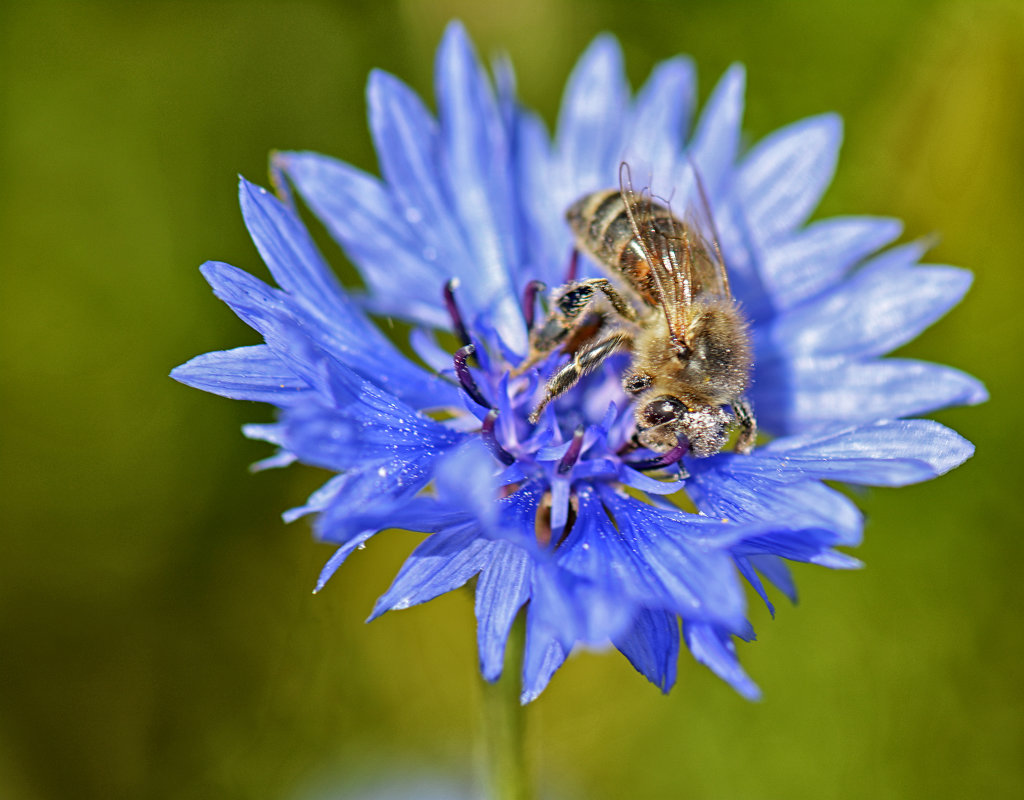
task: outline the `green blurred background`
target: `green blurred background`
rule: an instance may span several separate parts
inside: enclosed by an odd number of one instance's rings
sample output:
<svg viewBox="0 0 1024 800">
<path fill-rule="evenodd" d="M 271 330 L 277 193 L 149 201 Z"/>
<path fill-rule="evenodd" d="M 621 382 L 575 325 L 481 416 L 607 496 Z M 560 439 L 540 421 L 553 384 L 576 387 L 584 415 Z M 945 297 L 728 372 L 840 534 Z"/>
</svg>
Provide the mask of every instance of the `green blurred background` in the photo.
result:
<svg viewBox="0 0 1024 800">
<path fill-rule="evenodd" d="M 586 653 L 573 658 L 529 712 L 529 747 L 549 798 L 939 798 L 1024 796 L 1024 720 L 1019 396 L 1022 390 L 1020 233 L 1024 227 L 1024 9 L 1016 2 L 795 2 L 449 1 L 7 2 L 0 11 L 0 190 L 3 534 L 0 555 L 0 798 L 278 798 L 364 796 L 380 775 L 471 782 L 478 697 L 471 601 L 460 593 L 364 626 L 362 621 L 417 537 L 389 533 L 355 556 L 320 596 L 309 592 L 330 547 L 312 542 L 307 522 L 286 527 L 278 517 L 325 477 L 307 467 L 250 475 L 245 467 L 269 451 L 239 435 L 242 422 L 270 420 L 270 409 L 207 396 L 167 379 L 168 369 L 200 352 L 257 341 L 213 296 L 195 268 L 215 258 L 265 274 L 236 209 L 236 172 L 263 183 L 270 149 L 319 149 L 375 171 L 362 92 L 369 69 L 383 66 L 430 95 L 433 52 L 448 18 L 462 17 L 483 54 L 508 51 L 517 66 L 522 96 L 551 122 L 570 66 L 594 34 L 609 29 L 621 39 L 634 87 L 657 60 L 688 51 L 699 63 L 702 98 L 731 60 L 749 66 L 746 129 L 752 141 L 794 119 L 832 109 L 844 115 L 847 133 L 839 171 L 818 215 L 865 212 L 903 217 L 908 238 L 940 232 L 933 260 L 973 268 L 977 283 L 963 305 L 902 353 L 961 366 L 985 380 L 995 398 L 983 407 L 938 414 L 979 446 L 973 461 L 931 485 L 862 494 L 869 520 L 861 573 L 797 568 L 801 605 L 782 604 L 774 622 L 756 602 L 751 613 L 761 639 L 742 648 L 742 660 L 765 692 L 764 702 L 749 704 L 684 655 L 677 688 L 665 699 L 616 655 Z M 341 255 L 321 238 L 343 275 Z"/>
</svg>

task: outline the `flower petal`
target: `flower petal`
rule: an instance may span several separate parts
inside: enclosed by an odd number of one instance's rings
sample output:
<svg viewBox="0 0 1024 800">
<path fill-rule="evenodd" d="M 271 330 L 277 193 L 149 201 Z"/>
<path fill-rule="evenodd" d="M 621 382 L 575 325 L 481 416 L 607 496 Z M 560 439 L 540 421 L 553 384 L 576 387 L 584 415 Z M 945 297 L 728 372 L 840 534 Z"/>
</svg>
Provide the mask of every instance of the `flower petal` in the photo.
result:
<svg viewBox="0 0 1024 800">
<path fill-rule="evenodd" d="M 776 479 L 787 483 L 812 478 L 829 479 L 874 486 L 900 486 L 934 478 L 961 464 L 974 453 L 973 445 L 954 431 L 932 420 L 896 420 L 881 422 L 844 430 L 779 439 L 759 451 L 756 459 L 738 457 L 729 466 L 735 472 L 770 474 Z"/>
<path fill-rule="evenodd" d="M 409 226 L 409 233 L 437 250 L 437 257 L 427 260 L 427 268 L 440 272 L 442 264 L 464 263 L 469 259 L 470 248 L 452 202 L 452 188 L 441 170 L 442 144 L 437 123 L 419 97 L 402 81 L 386 72 L 375 70 L 370 77 L 367 89 L 370 123 L 382 173 L 394 195 L 397 209 Z"/>
<path fill-rule="evenodd" d="M 527 612 L 527 628 L 522 670 L 522 689 L 520 699 L 522 704 L 526 704 L 536 699 L 547 686 L 551 678 L 568 656 L 569 652 L 547 626 L 542 617 L 531 603 Z"/>
<path fill-rule="evenodd" d="M 529 597 L 529 589 L 532 578 L 532 563 L 526 551 L 506 541 L 496 541 L 491 550 L 489 563 L 482 569 L 476 586 L 475 609 L 478 626 L 478 643 L 481 672 L 486 680 L 495 682 L 502 673 L 506 643 L 514 620 L 520 609 Z"/>
<path fill-rule="evenodd" d="M 296 304 L 290 296 L 267 285 L 244 271 L 220 262 L 208 262 L 200 269 L 219 298 L 229 305 L 240 318 L 260 333 L 272 351 L 290 366 L 297 376 L 317 391 L 326 392 L 326 388 L 318 383 L 323 378 L 321 364 L 330 352 L 330 360 L 337 358 L 357 373 L 420 407 L 431 408 L 437 403 L 461 404 L 461 394 L 452 384 L 424 371 L 405 358 L 377 331 L 371 336 L 362 336 L 358 329 L 343 330 L 334 322 L 328 322 Z"/>
<path fill-rule="evenodd" d="M 739 167 L 736 178 L 736 192 L 745 211 L 748 224 L 761 242 L 768 242 L 802 224 L 816 206 L 833 177 L 842 136 L 842 122 L 835 114 L 824 114 L 794 123 L 768 136 L 750 151 Z"/>
<path fill-rule="evenodd" d="M 734 558 L 737 568 L 742 576 L 751 586 L 760 597 L 766 605 L 773 618 L 775 614 L 774 606 L 768 597 L 760 577 L 750 563 L 749 557 L 745 556 L 734 556 Z"/>
<path fill-rule="evenodd" d="M 755 378 L 750 393 L 759 421 L 766 429 L 778 434 L 797 433 L 827 426 L 855 424 L 922 414 L 951 405 L 972 405 L 985 401 L 988 395 L 983 385 L 973 377 L 953 368 L 914 360 L 888 358 L 862 362 L 807 357 L 788 364 L 762 363 L 755 366 Z"/>
<path fill-rule="evenodd" d="M 549 181 L 560 196 L 562 208 L 568 208 L 570 204 L 586 193 L 615 186 L 617 164 L 621 159 L 622 122 L 625 118 L 628 101 L 628 87 L 625 83 L 621 49 L 617 40 L 608 34 L 595 39 L 578 61 L 568 81 L 562 100 L 555 139 L 555 146 L 560 172 Z"/>
<path fill-rule="evenodd" d="M 962 299 L 973 278 L 967 270 L 938 266 L 918 266 L 896 270 L 865 267 L 851 280 L 780 318 L 772 327 L 772 336 L 778 347 L 794 357 L 842 355 L 847 357 L 862 358 L 882 355 L 916 337 Z"/>
<path fill-rule="evenodd" d="M 418 240 L 408 227 L 411 212 L 401 210 L 388 188 L 377 179 L 351 166 L 319 154 L 307 152 L 276 153 L 273 163 L 293 182 L 305 202 L 326 227 L 358 269 L 378 306 L 393 305 L 392 313 L 403 318 L 438 327 L 447 327 L 451 322 L 444 309 L 440 287 L 449 276 L 443 269 L 438 246 Z"/>
<path fill-rule="evenodd" d="M 344 543 L 364 529 L 380 530 L 401 525 L 416 530 L 430 530 L 435 517 L 442 521 L 449 519 L 448 510 L 417 504 L 414 523 L 404 511 L 418 492 L 424 488 L 432 477 L 431 468 L 435 459 L 427 454 L 411 458 L 369 462 L 340 476 L 331 486 L 332 493 L 316 520 L 315 529 L 318 539 Z"/>
<path fill-rule="evenodd" d="M 644 609 L 638 612 L 630 629 L 615 639 L 614 644 L 626 657 L 635 668 L 666 694 L 675 683 L 680 644 L 679 618 L 672 613 Z"/>
<path fill-rule="evenodd" d="M 353 537 L 340 546 L 326 563 L 319 574 L 313 593 L 318 593 L 323 589 L 327 582 L 347 559 L 349 555 L 357 549 L 361 549 L 365 546 L 365 542 L 375 534 L 377 530 L 366 530 Z"/>
<path fill-rule="evenodd" d="M 485 567 L 488 562 L 493 543 L 480 537 L 478 529 L 472 525 L 467 525 L 429 536 L 407 559 L 389 589 L 378 600 L 368 620 L 373 620 L 389 610 L 401 610 L 425 602 L 461 586 Z"/>
<path fill-rule="evenodd" d="M 298 454 L 306 462 L 329 469 L 344 470 L 382 459 L 423 455 L 433 458 L 462 441 L 464 437 L 392 398 L 367 382 L 361 382 L 360 389 L 343 408 L 332 408 L 310 403 L 292 409 L 285 415 L 287 448 Z"/>
<path fill-rule="evenodd" d="M 698 170 L 713 203 L 721 196 L 725 188 L 725 183 L 736 159 L 740 138 L 740 129 L 744 107 L 745 71 L 741 64 L 733 64 L 722 77 L 707 101 L 688 149 L 689 157 Z M 685 174 L 690 172 L 690 164 L 683 164 L 680 168 L 684 174 L 676 180 L 679 185 L 689 184 Z"/>
<path fill-rule="evenodd" d="M 244 220 L 254 243 L 278 285 L 287 292 L 298 306 L 355 334 L 368 335 L 375 341 L 380 335 L 347 296 L 315 246 L 310 235 L 294 211 L 265 189 L 240 178 L 239 187 L 239 198 Z"/>
<path fill-rule="evenodd" d="M 820 529 L 831 533 L 824 539 L 828 546 L 860 544 L 863 526 L 863 515 L 849 499 L 837 491 L 798 472 L 784 485 L 780 485 L 778 459 L 761 448 L 749 455 L 722 454 L 713 458 L 694 461 L 690 466 L 691 476 L 687 483 L 688 493 L 701 512 L 712 518 L 741 522 L 773 522 L 782 532 L 800 529 L 800 535 L 806 537 L 809 549 L 816 550 L 821 546 L 807 529 Z"/>
<path fill-rule="evenodd" d="M 280 358 L 264 344 L 225 351 L 217 351 L 198 356 L 171 371 L 171 377 L 187 385 L 209 392 L 234 399 L 272 403 L 279 406 L 285 406 L 300 402 L 310 394 L 309 386 L 294 375 Z"/>
<path fill-rule="evenodd" d="M 798 593 L 791 572 L 783 559 L 772 555 L 753 555 L 745 558 L 757 571 L 787 597 L 795 605 L 798 601 Z"/>
<path fill-rule="evenodd" d="M 657 64 L 647 81 L 637 93 L 626 134 L 622 159 L 628 162 L 636 176 L 651 176 L 651 190 L 668 198 L 673 187 L 658 185 L 659 180 L 668 180 L 673 175 L 685 132 L 691 121 L 696 97 L 696 76 L 693 62 L 687 58 L 679 57 Z"/>
<path fill-rule="evenodd" d="M 611 574 L 621 587 L 620 591 L 648 606 L 672 611 L 685 618 L 712 620 L 729 627 L 740 626 L 745 620 L 745 599 L 727 549 L 715 550 L 702 530 L 698 535 L 701 544 L 686 541 L 691 529 L 728 527 L 714 521 L 680 513 L 673 519 L 663 511 L 607 489 L 601 491 L 601 499 L 616 524 L 588 528 L 573 542 L 566 541 L 561 563 L 568 569 L 584 573 L 587 559 L 579 552 L 588 553 L 590 562 L 601 560 L 600 569 Z M 580 491 L 580 511 L 575 528 L 598 518 L 598 512 L 583 513 L 588 498 Z"/>
<path fill-rule="evenodd" d="M 449 186 L 457 188 L 450 193 L 450 200 L 462 224 L 462 231 L 470 246 L 471 258 L 461 262 L 459 276 L 471 301 L 471 317 L 482 312 L 508 346 L 519 353 L 526 351 L 526 329 L 514 292 L 513 274 L 522 262 L 515 233 L 517 222 L 512 197 L 511 149 L 491 86 L 461 25 L 452 23 L 447 29 L 438 52 L 436 71 L 436 88 L 444 158 L 440 161 Z"/>
<path fill-rule="evenodd" d="M 523 278 L 537 279 L 552 287 L 564 282 L 571 248 L 569 232 L 564 222 L 564 211 L 577 197 L 570 191 L 555 191 L 552 185 L 552 174 L 555 169 L 548 133 L 541 118 L 533 112 L 520 111 L 515 118 L 515 127 L 512 132 L 513 161 L 523 247 L 523 261 L 520 289 L 524 283 Z"/>
<path fill-rule="evenodd" d="M 710 668 L 714 673 L 727 682 L 740 694 L 750 700 L 760 699 L 761 694 L 760 690 L 743 670 L 738 661 L 734 644 L 730 635 L 709 624 L 701 623 L 688 623 L 684 621 L 683 634 L 688 647 L 696 660 Z"/>
<path fill-rule="evenodd" d="M 893 219 L 870 217 L 836 217 L 816 222 L 775 243 L 764 251 L 761 263 L 761 277 L 771 297 L 773 307 L 778 310 L 788 309 L 834 285 L 853 267 L 869 255 L 897 238 L 902 230 L 901 221 Z"/>
<path fill-rule="evenodd" d="M 622 633 L 628 626 L 636 609 L 612 584 L 599 582 L 564 569 L 552 563 L 537 564 L 533 573 L 530 591 L 532 612 L 536 614 L 537 624 L 543 624 L 562 644 L 566 652 L 577 642 L 593 645 L 601 645 Z"/>
</svg>

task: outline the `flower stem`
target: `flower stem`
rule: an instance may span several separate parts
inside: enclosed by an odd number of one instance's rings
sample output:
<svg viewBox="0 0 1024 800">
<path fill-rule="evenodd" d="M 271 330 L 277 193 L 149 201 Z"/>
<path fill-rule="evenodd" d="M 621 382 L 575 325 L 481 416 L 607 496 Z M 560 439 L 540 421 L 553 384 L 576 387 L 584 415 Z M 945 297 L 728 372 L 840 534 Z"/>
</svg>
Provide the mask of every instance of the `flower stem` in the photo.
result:
<svg viewBox="0 0 1024 800">
<path fill-rule="evenodd" d="M 482 704 L 485 750 L 485 762 L 488 796 L 493 800 L 533 800 L 535 796 L 525 757 L 525 709 L 520 702 L 520 677 L 525 639 L 525 616 L 520 614 L 513 626 L 507 643 L 503 673 L 499 680 L 492 684 L 482 680 L 483 700 Z"/>
</svg>

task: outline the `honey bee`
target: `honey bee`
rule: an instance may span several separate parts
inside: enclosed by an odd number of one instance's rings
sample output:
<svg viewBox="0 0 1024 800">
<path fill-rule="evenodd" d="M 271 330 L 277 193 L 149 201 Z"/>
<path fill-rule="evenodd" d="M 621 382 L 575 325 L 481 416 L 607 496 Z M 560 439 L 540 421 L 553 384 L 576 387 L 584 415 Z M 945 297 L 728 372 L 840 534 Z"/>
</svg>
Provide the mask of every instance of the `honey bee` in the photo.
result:
<svg viewBox="0 0 1024 800">
<path fill-rule="evenodd" d="M 730 292 L 728 275 L 718 248 L 704 190 L 697 177 L 698 193 L 706 220 L 696 221 L 697 211 L 688 214 L 686 223 L 676 217 L 666 203 L 659 202 L 647 191 L 633 192 L 628 164 L 620 164 L 620 188 L 584 195 L 565 214 L 578 248 L 622 280 L 618 286 L 604 278 L 571 282 L 553 291 L 548 318 L 531 332 L 527 366 L 586 330 L 583 341 L 567 346 L 572 359 L 548 379 L 545 396 L 530 416 L 535 423 L 544 407 L 618 350 L 631 352 L 632 362 L 622 381 L 623 389 L 636 400 L 637 443 L 655 452 L 706 457 L 722 450 L 732 427 L 741 426 L 735 449 L 743 454 L 752 451 L 756 437 L 756 422 L 745 396 L 753 357 L 746 320 Z M 592 313 L 602 296 L 609 306 L 599 316 Z"/>
</svg>

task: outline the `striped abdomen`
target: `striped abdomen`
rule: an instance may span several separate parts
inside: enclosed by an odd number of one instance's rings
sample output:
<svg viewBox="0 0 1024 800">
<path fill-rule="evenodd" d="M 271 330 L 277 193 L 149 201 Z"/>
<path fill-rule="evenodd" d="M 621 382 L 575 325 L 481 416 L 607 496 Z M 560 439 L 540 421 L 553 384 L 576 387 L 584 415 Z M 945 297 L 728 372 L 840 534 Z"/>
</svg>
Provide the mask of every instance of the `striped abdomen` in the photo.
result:
<svg viewBox="0 0 1024 800">
<path fill-rule="evenodd" d="M 607 190 L 584 196 L 567 210 L 567 218 L 578 248 L 599 262 L 626 278 L 634 289 L 651 305 L 657 305 L 658 295 L 642 247 L 634 234 L 621 193 L 617 190 Z M 672 220 L 667 210 L 658 208 L 668 220 Z"/>
<path fill-rule="evenodd" d="M 622 192 L 618 190 L 606 190 L 585 196 L 571 206 L 566 215 L 578 248 L 614 272 L 622 275 L 645 301 L 652 305 L 658 305 L 660 300 L 655 281 L 645 255 L 644 244 L 652 257 L 661 261 L 666 250 L 675 250 L 676 263 L 683 264 L 687 276 L 692 281 L 691 290 L 695 296 L 704 286 L 715 287 L 717 279 L 715 268 L 700 237 L 694 237 L 688 229 L 666 206 L 651 200 L 649 196 L 637 196 L 630 194 L 633 216 L 639 226 L 643 239 L 643 244 L 635 234 Z M 684 237 L 690 245 L 687 253 L 682 253 Z"/>
</svg>

